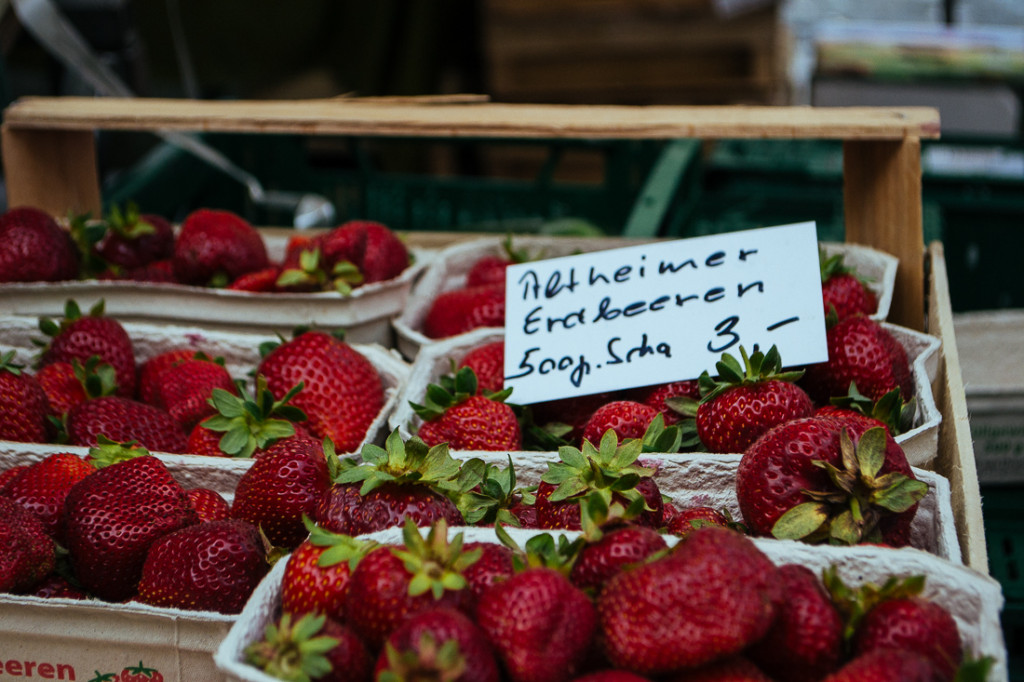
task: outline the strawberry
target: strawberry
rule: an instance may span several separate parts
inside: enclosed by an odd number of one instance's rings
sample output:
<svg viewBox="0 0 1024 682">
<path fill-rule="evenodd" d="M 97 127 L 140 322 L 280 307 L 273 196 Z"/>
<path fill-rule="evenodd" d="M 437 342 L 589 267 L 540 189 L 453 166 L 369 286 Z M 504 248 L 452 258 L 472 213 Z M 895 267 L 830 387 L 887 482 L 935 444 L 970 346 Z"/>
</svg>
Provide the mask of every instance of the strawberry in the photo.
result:
<svg viewBox="0 0 1024 682">
<path fill-rule="evenodd" d="M 786 598 L 780 602 L 775 623 L 765 637 L 748 649 L 747 655 L 763 670 L 780 682 L 814 682 L 839 668 L 843 654 L 843 620 L 818 577 L 806 565 L 786 564 L 779 567 L 778 571 Z"/>
<path fill-rule="evenodd" d="M 504 392 L 485 397 L 477 394 L 477 377 L 471 368 L 463 367 L 456 372 L 455 376 L 442 378 L 441 383 L 428 386 L 423 404 L 409 402 L 415 413 L 423 420 L 417 435 L 428 445 L 447 443 L 452 450 L 519 450 L 522 446 L 522 434 L 515 412 L 504 400 L 509 392 Z"/>
<path fill-rule="evenodd" d="M 458 533 L 450 542 L 447 537 L 447 525 L 442 519 L 432 526 L 424 539 L 410 518 L 403 527 L 404 546 L 382 546 L 369 552 L 351 573 L 345 604 L 347 620 L 365 639 L 372 650 L 381 647 L 388 636 L 410 615 L 427 608 L 442 606 L 462 608 L 468 598 L 467 583 L 462 571 L 478 559 L 479 551 L 463 552 L 462 535 Z"/>
<path fill-rule="evenodd" d="M 342 225 L 339 229 L 357 231 L 365 233 L 365 248 L 362 258 L 356 262 L 366 284 L 388 280 L 398 276 L 410 264 L 410 256 L 403 242 L 386 226 L 378 222 L 366 221 L 351 221 Z"/>
<path fill-rule="evenodd" d="M 176 284 L 180 283 L 174 272 L 172 258 L 161 259 L 142 266 L 123 270 L 119 273 L 108 272 L 102 273 L 97 277 L 100 279 L 115 279 L 151 283 L 165 283 Z"/>
<path fill-rule="evenodd" d="M 604 584 L 614 575 L 632 565 L 642 562 L 656 553 L 666 549 L 667 545 L 662 535 L 652 528 L 633 524 L 623 524 L 601 532 L 587 541 L 580 549 L 571 571 L 570 578 L 574 585 L 593 594 L 598 593 Z"/>
<path fill-rule="evenodd" d="M 613 432 L 606 432 L 598 448 L 585 440 L 581 449 L 564 446 L 558 451 L 559 461 L 549 463 L 536 492 L 537 523 L 543 528 L 577 529 L 581 527 L 580 503 L 594 492 L 602 498 L 606 509 L 616 504 L 623 508 L 635 507 L 640 523 L 656 528 L 662 525 L 663 503 L 657 484 L 653 481 L 654 469 L 636 463 L 642 451 L 642 440 L 631 439 L 619 444 Z"/>
<path fill-rule="evenodd" d="M 374 673 L 375 679 L 409 682 L 426 679 L 449 680 L 453 682 L 498 682 L 500 678 L 499 669 L 489 643 L 482 631 L 462 612 L 448 608 L 431 608 L 413 614 L 391 633 L 378 657 Z"/>
<path fill-rule="evenodd" d="M 195 426 L 189 436 L 188 451 L 194 454 L 213 456 L 256 457 L 263 453 L 271 445 L 277 442 L 294 438 L 305 439 L 313 437 L 301 423 L 307 419 L 302 411 L 288 404 L 292 397 L 302 389 L 302 383 L 295 386 L 277 401 L 267 389 L 265 377 L 257 375 L 255 382 L 255 395 L 242 397 L 224 389 L 213 388 L 209 401 L 216 413 Z"/>
<path fill-rule="evenodd" d="M 247 469 L 238 482 L 232 506 L 232 517 L 245 520 L 261 528 L 273 545 L 294 549 L 309 534 L 303 523 L 303 515 L 313 517 L 319 501 L 330 485 L 328 467 L 323 445 L 315 440 L 293 440 L 273 445 Z"/>
<path fill-rule="evenodd" d="M 826 416 L 845 421 L 883 427 L 893 436 L 898 436 L 912 429 L 916 404 L 915 398 L 905 402 L 901 397 L 899 389 L 895 388 L 884 395 L 879 400 L 874 401 L 858 392 L 855 385 L 851 385 L 848 395 L 831 397 L 829 404 L 818 407 L 815 411 L 815 416 Z"/>
<path fill-rule="evenodd" d="M 495 584 L 481 595 L 475 610 L 476 622 L 485 633 L 503 665 L 507 678 L 513 682 L 558 682 L 572 678 L 586 663 L 596 628 L 596 616 L 594 606 L 586 595 L 569 581 L 564 574 L 552 568 L 537 566 L 527 568 Z"/>
<path fill-rule="evenodd" d="M 682 537 L 687 535 L 697 528 L 711 525 L 731 528 L 743 532 L 739 524 L 733 521 L 727 511 L 723 512 L 709 506 L 695 506 L 682 509 L 674 509 L 670 514 L 666 514 L 665 529 L 668 533 Z"/>
<path fill-rule="evenodd" d="M 696 425 L 699 438 L 711 453 L 741 453 L 762 434 L 774 426 L 783 422 L 808 416 L 813 412 L 813 406 L 808 395 L 793 382 L 801 376 L 799 372 L 781 372 L 782 364 L 777 348 L 773 345 L 767 354 L 757 351 L 750 356 L 741 345 L 742 366 L 731 354 L 725 353 L 716 365 L 719 376 L 717 382 L 705 371 L 699 380 L 702 396 L 697 410 Z"/>
<path fill-rule="evenodd" d="M 54 570 L 56 559 L 55 546 L 44 525 L 37 516 L 16 501 L 7 497 L 0 497 L 0 544 L 4 549 L 0 554 L 0 592 L 22 592 L 31 590 Z"/>
<path fill-rule="evenodd" d="M 592 672 L 579 677 L 575 677 L 571 682 L 650 682 L 649 679 L 627 671 L 617 670 L 600 670 L 602 671 Z"/>
<path fill-rule="evenodd" d="M 427 526 L 442 518 L 452 526 L 463 525 L 463 517 L 448 494 L 458 485 L 459 465 L 450 455 L 444 443 L 430 448 L 416 436 L 404 443 L 397 429 L 387 437 L 384 448 L 366 443 L 361 452 L 362 463 L 339 472 L 334 478 L 335 485 L 360 484 L 358 500 L 345 496 L 338 499 L 349 499 L 356 504 L 329 507 L 322 503 L 318 509 L 318 521 L 331 529 L 353 535 L 375 532 L 385 528 L 402 526 L 408 518 L 418 526 Z"/>
<path fill-rule="evenodd" d="M 422 324 L 422 331 L 428 337 L 434 339 L 446 338 L 482 327 L 505 327 L 505 284 L 490 284 L 473 287 L 465 287 L 440 293 L 431 303 Z"/>
<path fill-rule="evenodd" d="M 313 682 L 368 682 L 372 679 L 373 659 L 361 637 L 350 627 L 324 615 L 308 614 L 298 617 L 286 612 L 279 619 L 266 627 L 264 639 L 251 644 L 245 648 L 246 661 L 273 679 L 309 680 Z"/>
<path fill-rule="evenodd" d="M 84 366 L 76 358 L 69 362 L 56 362 L 46 365 L 39 369 L 35 376 L 45 392 L 53 414 L 61 420 L 72 407 L 88 399 L 113 394 L 116 390 L 116 380 L 113 367 L 108 364 L 99 362 L 98 356 L 91 356 Z"/>
<path fill-rule="evenodd" d="M 467 588 L 472 596 L 471 603 L 475 604 L 483 593 L 493 585 L 511 576 L 514 571 L 513 553 L 511 549 L 501 544 L 490 542 L 468 542 L 464 544 L 464 551 L 480 551 L 480 558 L 463 570 L 463 574 L 467 581 Z"/>
<path fill-rule="evenodd" d="M 883 649 L 901 649 L 911 651 L 929 659 L 941 679 L 951 682 L 964 660 L 963 646 L 956 621 L 945 608 L 923 596 L 926 578 L 921 575 L 891 578 L 881 585 L 866 583 L 855 589 L 846 585 L 840 577 L 836 566 L 831 566 L 823 573 L 824 583 L 845 621 L 844 635 L 852 641 L 852 654 L 859 656 Z"/>
<path fill-rule="evenodd" d="M 526 262 L 530 259 L 528 254 L 525 250 L 513 248 L 511 233 L 502 242 L 502 255 L 489 255 L 483 256 L 474 261 L 466 275 L 466 285 L 471 287 L 489 284 L 500 284 L 504 286 L 506 278 L 505 271 L 509 265 Z"/>
<path fill-rule="evenodd" d="M 530 406 L 533 422 L 549 433 L 561 434 L 565 442 L 558 444 L 580 444 L 584 427 L 591 416 L 598 408 L 614 399 L 611 393 L 598 393 L 583 396 L 579 396 L 536 403 Z"/>
<path fill-rule="evenodd" d="M 87 476 L 73 486 L 65 499 L 65 519 L 67 546 L 75 575 L 89 592 L 104 600 L 121 601 L 134 595 L 149 548 L 164 535 L 197 522 L 196 512 L 190 505 L 186 492 L 174 479 L 164 464 L 155 457 L 144 455 L 109 465 Z"/>
<path fill-rule="evenodd" d="M 829 361 L 807 366 L 800 383 L 816 403 L 827 404 L 832 396 L 846 396 L 854 385 L 861 394 L 874 401 L 880 400 L 885 394 L 897 388 L 905 401 L 913 395 L 913 380 L 906 351 L 895 337 L 878 322 L 863 316 L 853 316 L 837 322 L 826 330 Z"/>
<path fill-rule="evenodd" d="M 740 652 L 763 636 L 771 625 L 782 592 L 775 566 L 748 538 L 731 530 L 715 527 L 697 529 L 671 553 L 657 560 L 617 574 L 606 583 L 597 600 L 604 652 L 613 665 L 644 674 L 669 672 L 684 667 L 694 667 Z"/>
<path fill-rule="evenodd" d="M 366 437 L 368 428 L 384 407 L 384 389 L 379 372 L 369 360 L 344 341 L 319 331 L 308 331 L 276 347 L 264 357 L 256 371 L 265 376 L 268 390 L 275 396 L 284 396 L 298 384 L 303 383 L 303 389 L 291 399 L 291 404 L 307 415 L 306 427 L 318 438 L 330 438 L 339 452 L 355 452 Z"/>
<path fill-rule="evenodd" d="M 276 265 L 269 266 L 243 274 L 238 277 L 228 284 L 225 288 L 229 290 L 257 293 L 271 293 L 279 291 L 277 283 L 282 271 L 280 267 Z"/>
<path fill-rule="evenodd" d="M 867 428 L 843 424 L 828 418 L 810 417 L 781 424 L 764 435 L 743 454 L 737 471 L 736 490 L 743 519 L 753 534 L 816 542 L 853 544 L 864 541 L 903 546 L 909 542 L 909 528 L 919 500 L 927 493 L 927 485 L 915 479 L 901 447 L 881 427 Z"/>
<path fill-rule="evenodd" d="M 666 426 L 678 423 L 683 417 L 680 412 L 673 408 L 672 403 L 666 401 L 672 399 L 687 398 L 695 401 L 700 399 L 699 380 L 685 380 L 653 385 L 629 390 L 626 394 L 627 399 L 648 405 L 658 410 L 663 416 Z"/>
<path fill-rule="evenodd" d="M 3 495 L 17 502 L 37 516 L 42 523 L 48 535 L 59 541 L 63 541 L 64 502 L 72 486 L 93 472 L 94 468 L 81 457 L 70 453 L 53 453 L 43 459 L 28 465 L 21 475 L 3 490 Z"/>
<path fill-rule="evenodd" d="M 102 224 L 104 229 L 101 239 L 93 246 L 93 251 L 108 264 L 124 269 L 141 268 L 155 261 L 171 258 L 174 248 L 174 235 L 172 226 L 165 218 L 154 214 L 140 214 L 137 206 L 129 202 L 123 211 L 118 206 L 112 206 L 106 219 Z"/>
<path fill-rule="evenodd" d="M 167 534 L 153 543 L 146 556 L 138 586 L 139 600 L 154 606 L 231 614 L 239 613 L 255 587 L 269 569 L 267 554 L 269 547 L 257 528 L 248 522 L 236 518 L 195 524 Z"/>
<path fill-rule="evenodd" d="M 362 558 L 372 549 L 378 547 L 375 543 L 331 532 L 308 521 L 309 536 L 288 557 L 281 585 L 281 607 L 286 612 L 298 615 L 315 612 L 325 614 L 331 618 L 340 621 L 345 621 L 344 605 L 351 573 Z"/>
<path fill-rule="evenodd" d="M 174 274 L 181 283 L 204 286 L 225 286 L 244 274 L 265 268 L 269 263 L 266 248 L 261 236 L 251 225 L 239 216 L 224 210 L 199 209 L 188 215 L 182 223 L 174 248 L 173 263 Z"/>
<path fill-rule="evenodd" d="M 60 227 L 52 217 L 39 209 L 28 207 L 18 207 L 7 210 L 0 217 L 0 281 L 9 282 L 51 281 L 72 280 L 78 277 L 80 256 L 68 232 Z"/>
<path fill-rule="evenodd" d="M 658 412 L 656 408 L 637 402 L 629 400 L 617 400 L 605 404 L 595 410 L 583 427 L 582 440 L 595 444 L 600 443 L 603 435 L 611 430 L 619 440 L 643 438 L 647 429 Z"/>
<path fill-rule="evenodd" d="M 88 599 L 88 595 L 68 579 L 54 572 L 34 587 L 30 594 L 33 596 L 44 598 L 57 598 L 83 600 Z"/>
<path fill-rule="evenodd" d="M 170 368 L 161 374 L 157 383 L 160 401 L 171 416 L 185 432 L 190 432 L 199 421 L 215 413 L 217 408 L 209 402 L 213 391 L 219 389 L 232 394 L 237 394 L 237 390 L 230 374 L 222 363 L 204 356 L 185 361 Z"/>
<path fill-rule="evenodd" d="M 44 346 L 40 359 L 40 366 L 56 362 L 78 360 L 84 367 L 92 355 L 99 356 L 99 363 L 107 363 L 113 367 L 117 386 L 116 395 L 128 398 L 134 396 L 136 367 L 132 341 L 121 323 L 104 315 L 104 302 L 102 298 L 84 317 L 76 301 L 67 300 L 64 318 L 58 323 L 45 317 L 39 319 L 40 330 L 52 339 Z"/>
<path fill-rule="evenodd" d="M 477 379 L 477 394 L 498 393 L 503 390 L 504 378 L 504 341 L 496 341 L 474 348 L 462 357 L 458 364 L 458 368 L 465 367 L 472 369 Z"/>
<path fill-rule="evenodd" d="M 5 494 L 9 486 L 28 470 L 29 464 L 23 464 L 21 465 L 17 465 L 5 470 L 0 471 L 0 495 Z"/>
<path fill-rule="evenodd" d="M 47 417 L 51 410 L 46 394 L 34 376 L 24 373 L 21 365 L 14 362 L 15 350 L 0 354 L 0 439 L 22 442 L 48 442 L 50 438 L 50 426 Z"/>
<path fill-rule="evenodd" d="M 230 505 L 220 493 L 210 488 L 198 487 L 186 490 L 191 507 L 196 511 L 199 522 L 218 521 L 230 518 Z"/>
<path fill-rule="evenodd" d="M 847 663 L 839 670 L 823 679 L 822 682 L 891 682 L 896 679 L 902 682 L 942 682 L 943 678 L 926 657 L 915 652 L 899 649 L 879 649 L 854 658 Z"/>
<path fill-rule="evenodd" d="M 154 668 L 144 665 L 141 660 L 137 665 L 130 665 L 123 668 L 120 674 L 117 678 L 117 682 L 163 682 L 164 677 L 160 671 Z"/>
<path fill-rule="evenodd" d="M 141 363 L 138 369 L 137 396 L 140 401 L 160 408 L 165 408 L 160 396 L 160 376 L 169 369 L 188 360 L 194 359 L 197 355 L 197 350 L 189 348 L 178 348 L 162 352 Z"/>
<path fill-rule="evenodd" d="M 821 250 L 820 255 L 821 276 L 824 311 L 827 316 L 833 309 L 839 320 L 857 314 L 868 316 L 876 312 L 878 304 L 877 298 L 864 280 L 858 277 L 855 270 L 846 266 L 843 254 L 836 254 L 829 257 Z"/>
<path fill-rule="evenodd" d="M 170 453 L 184 453 L 187 449 L 187 440 L 185 434 L 176 421 L 166 412 L 150 405 L 116 396 L 106 396 L 85 401 L 72 408 L 67 415 L 67 430 L 70 444 L 92 446 L 98 444 L 100 435 L 117 442 L 136 441 L 149 450 Z"/>
</svg>

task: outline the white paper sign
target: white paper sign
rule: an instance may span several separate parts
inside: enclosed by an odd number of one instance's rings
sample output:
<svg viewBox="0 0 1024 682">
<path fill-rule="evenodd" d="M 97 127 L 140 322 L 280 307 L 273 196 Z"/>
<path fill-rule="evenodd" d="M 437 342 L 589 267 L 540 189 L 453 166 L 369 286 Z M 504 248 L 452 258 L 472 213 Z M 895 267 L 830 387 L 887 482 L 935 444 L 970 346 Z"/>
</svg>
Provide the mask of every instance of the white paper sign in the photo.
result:
<svg viewBox="0 0 1024 682">
<path fill-rule="evenodd" d="M 505 385 L 514 389 L 509 401 L 521 404 L 695 378 L 706 370 L 714 374 L 714 365 L 726 351 L 738 358 L 740 344 L 749 352 L 777 346 L 786 367 L 828 360 L 815 223 L 804 223 L 634 246 L 514 265 L 506 270 Z"/>
</svg>

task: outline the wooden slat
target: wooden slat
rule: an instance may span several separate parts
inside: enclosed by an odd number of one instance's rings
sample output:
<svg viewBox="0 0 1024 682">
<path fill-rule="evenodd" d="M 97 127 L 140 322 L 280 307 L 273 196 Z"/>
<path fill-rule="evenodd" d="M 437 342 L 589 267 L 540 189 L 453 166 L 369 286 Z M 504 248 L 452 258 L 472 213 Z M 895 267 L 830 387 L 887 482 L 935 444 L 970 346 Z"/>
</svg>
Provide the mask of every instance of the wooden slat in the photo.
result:
<svg viewBox="0 0 1024 682">
<path fill-rule="evenodd" d="M 162 129 L 205 131 L 448 137 L 627 138 L 667 139 L 684 137 L 705 138 L 801 138 L 899 140 L 908 137 L 938 137 L 939 129 L 938 111 L 927 107 L 896 108 L 858 107 L 831 108 L 785 107 L 580 106 L 451 102 L 414 103 L 369 101 L 347 98 L 295 101 L 223 101 L 162 99 L 66 98 L 23 98 L 6 109 L 3 124 L 9 128 L 46 128 L 70 130 L 118 129 L 148 131 Z"/>
<path fill-rule="evenodd" d="M 101 211 L 101 199 L 94 136 L 92 131 L 15 129 L 4 127 L 2 132 L 4 173 L 9 206 L 34 206 L 57 216 L 66 216 L 69 212 L 80 214 L 88 212 L 98 216 Z"/>
<path fill-rule="evenodd" d="M 964 561 L 970 567 L 982 573 L 988 573 L 988 559 L 979 483 L 971 435 L 965 391 L 955 335 L 954 320 L 950 298 L 942 242 L 934 242 L 928 246 L 929 263 L 928 332 L 939 337 L 942 343 L 938 376 L 933 392 L 942 416 L 940 427 L 938 455 L 934 466 L 935 470 L 949 479 L 952 493 L 952 504 Z"/>
<path fill-rule="evenodd" d="M 869 245 L 898 257 L 899 264 L 889 321 L 920 331 L 924 329 L 924 289 L 925 285 L 923 227 L 921 192 L 920 143 L 916 137 L 896 141 L 848 141 L 844 143 L 844 213 L 846 241 Z"/>
</svg>

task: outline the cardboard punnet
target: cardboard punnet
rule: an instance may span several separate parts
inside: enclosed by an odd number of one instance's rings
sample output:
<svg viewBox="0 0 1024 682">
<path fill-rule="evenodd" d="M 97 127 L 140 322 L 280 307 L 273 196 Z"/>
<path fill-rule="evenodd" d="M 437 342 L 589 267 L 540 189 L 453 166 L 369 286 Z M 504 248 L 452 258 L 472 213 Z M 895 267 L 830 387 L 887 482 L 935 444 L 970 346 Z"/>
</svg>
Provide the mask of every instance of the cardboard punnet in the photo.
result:
<svg viewBox="0 0 1024 682">
<path fill-rule="evenodd" d="M 906 453 L 909 463 L 915 466 L 929 466 L 936 457 L 939 425 L 942 417 L 935 403 L 931 385 L 936 376 L 939 339 L 933 336 L 883 322 L 884 328 L 892 334 L 906 350 L 910 361 L 914 384 L 915 414 L 912 428 L 896 438 Z M 502 329 L 490 328 L 477 330 L 422 347 L 413 363 L 404 391 L 389 419 L 390 428 L 399 428 L 406 437 L 417 430 L 422 421 L 410 406 L 410 402 L 422 403 L 428 385 L 436 382 L 440 376 L 451 371 L 451 361 L 457 362 L 474 347 L 503 339 Z M 516 403 L 514 390 L 507 402 Z"/>
<path fill-rule="evenodd" d="M 432 256 L 431 251 L 416 249 L 414 263 L 394 279 L 358 287 L 348 296 L 332 292 L 292 293 L 256 293 L 173 284 L 94 280 L 62 282 L 0 283 L 0 307 L 11 314 L 60 316 L 67 298 L 75 298 L 84 309 L 103 299 L 108 313 L 123 321 L 136 321 L 231 331 L 289 334 L 296 326 L 315 324 L 322 328 L 344 329 L 349 342 L 378 344 L 392 347 L 391 318 L 402 311 L 413 283 Z M 265 238 L 270 253 L 275 256 L 284 252 L 284 237 L 273 235 Z"/>
<path fill-rule="evenodd" d="M 260 362 L 260 343 L 281 340 L 268 333 L 212 330 L 193 326 L 182 326 L 133 322 L 123 322 L 124 327 L 132 341 L 137 365 L 165 351 L 180 348 L 188 348 L 204 352 L 209 356 L 223 358 L 225 366 L 234 379 L 247 379 Z M 386 435 L 387 417 L 395 407 L 411 368 L 394 349 L 389 349 L 377 344 L 356 344 L 352 347 L 368 359 L 378 371 L 385 389 L 385 405 L 368 428 L 364 442 L 382 442 Z M 38 328 L 38 319 L 30 316 L 0 315 L 0 353 L 14 349 L 16 361 L 29 365 L 39 348 L 31 341 L 45 338 Z M 56 445 L 42 446 L 42 450 L 52 452 Z M 226 466 L 236 467 L 225 459 Z M 222 458 L 202 458 L 217 461 Z"/>
<path fill-rule="evenodd" d="M 1003 600 L 999 584 L 991 578 L 964 566 L 915 549 L 895 549 L 871 546 L 848 547 L 812 546 L 790 541 L 755 539 L 757 546 L 777 565 L 792 563 L 802 564 L 820 575 L 825 568 L 835 565 L 843 582 L 855 587 L 867 583 L 881 584 L 892 575 L 926 575 L 924 597 L 935 601 L 951 612 L 958 625 L 965 648 L 979 656 L 991 656 L 996 661 L 989 682 L 1006 682 L 1008 674 L 1005 648 L 999 622 L 999 613 Z M 282 560 L 259 585 L 213 656 L 216 665 L 231 681 L 270 682 L 274 679 L 246 662 L 244 651 L 247 645 L 262 638 L 265 626 L 280 616 L 280 594 L 284 565 Z M 449 538 L 462 531 L 465 541 L 497 541 L 492 528 L 450 528 Z M 401 529 L 391 529 L 366 536 L 383 543 L 397 544 L 401 542 Z M 534 532 L 509 528 L 511 535 L 521 547 Z M 567 537 L 574 537 L 574 533 L 564 532 Z"/>
<path fill-rule="evenodd" d="M 507 256 L 503 244 L 504 238 L 492 237 L 463 242 L 445 248 L 436 253 L 419 280 L 413 285 L 408 302 L 402 313 L 393 320 L 397 347 L 406 358 L 413 359 L 422 347 L 440 342 L 427 336 L 422 331 L 423 322 L 435 298 L 442 293 L 464 286 L 467 275 L 476 261 L 486 256 Z M 842 254 L 847 266 L 855 269 L 859 276 L 863 277 L 878 299 L 878 310 L 872 317 L 879 320 L 885 319 L 891 306 L 898 261 L 891 255 L 862 245 L 824 242 L 820 245 L 827 255 Z M 624 240 L 620 238 L 581 238 L 525 236 L 512 238 L 512 249 L 525 251 L 529 259 L 537 260 L 639 244 L 637 240 Z"/>
</svg>

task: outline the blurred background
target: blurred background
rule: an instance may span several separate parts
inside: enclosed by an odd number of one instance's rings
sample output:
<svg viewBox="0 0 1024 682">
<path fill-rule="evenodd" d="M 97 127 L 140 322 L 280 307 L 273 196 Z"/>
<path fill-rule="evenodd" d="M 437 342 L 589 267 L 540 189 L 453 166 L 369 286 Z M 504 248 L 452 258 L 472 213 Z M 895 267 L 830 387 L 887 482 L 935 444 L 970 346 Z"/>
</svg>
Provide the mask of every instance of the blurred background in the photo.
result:
<svg viewBox="0 0 1024 682">
<path fill-rule="evenodd" d="M 1021 143 L 1024 76 L 1024 3 L 1019 0 L 413 0 L 273 2 L 269 0 L 0 0 L 0 97 L 4 105 L 29 95 L 96 95 L 78 66 L 66 68 L 31 24 L 56 20 L 81 35 L 98 59 L 139 96 L 214 99 L 269 99 L 481 93 L 496 101 L 586 104 L 774 104 L 936 106 L 942 115 L 942 139 L 923 146 L 925 238 L 946 243 L 954 308 L 959 311 L 1024 307 L 1024 279 L 1017 274 L 1016 245 L 1024 218 L 1024 147 Z M 814 219 L 823 239 L 842 239 L 841 143 L 824 141 L 543 141 L 374 140 L 207 134 L 203 139 L 272 189 L 316 191 L 333 203 L 339 219 L 369 217 L 403 230 L 554 231 L 672 235 L 692 235 Z M 292 215 L 255 205 L 240 182 L 149 134 L 103 133 L 98 141 L 105 202 L 135 201 L 145 210 L 179 219 L 198 206 L 228 208 L 262 225 L 289 225 Z"/>
</svg>

